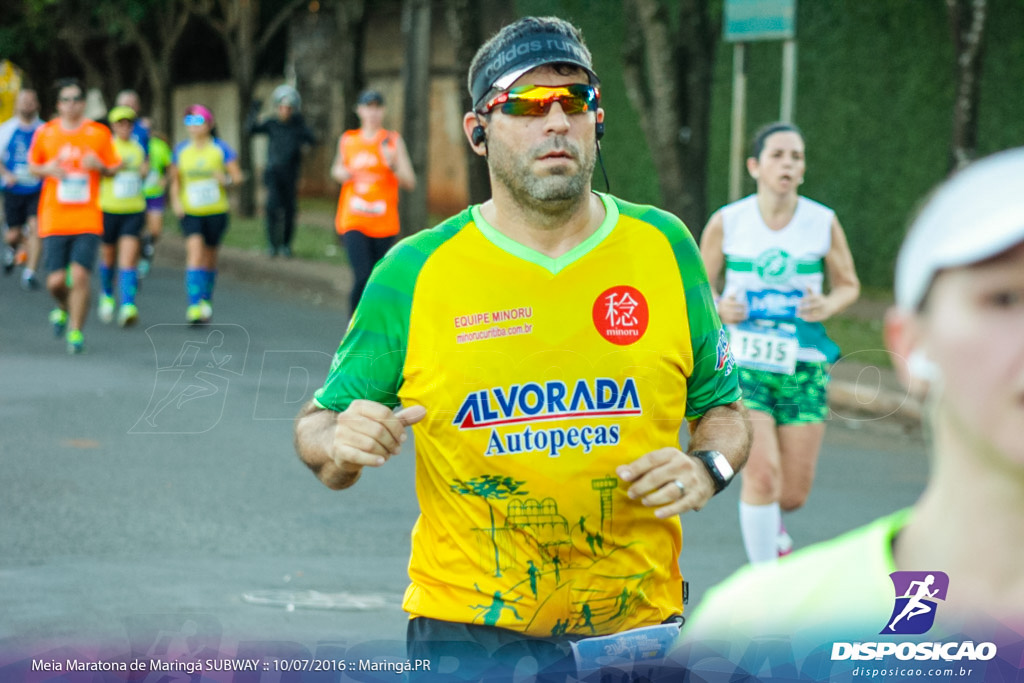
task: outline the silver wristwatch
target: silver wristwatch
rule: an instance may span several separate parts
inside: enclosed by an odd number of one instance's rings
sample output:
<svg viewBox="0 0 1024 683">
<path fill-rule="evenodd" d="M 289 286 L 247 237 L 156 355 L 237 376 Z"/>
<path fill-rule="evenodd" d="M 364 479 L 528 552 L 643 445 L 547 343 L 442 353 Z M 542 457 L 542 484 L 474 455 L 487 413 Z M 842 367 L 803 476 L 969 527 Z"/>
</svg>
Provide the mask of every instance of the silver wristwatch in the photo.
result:
<svg viewBox="0 0 1024 683">
<path fill-rule="evenodd" d="M 689 453 L 692 457 L 699 459 L 703 464 L 713 479 L 716 494 L 724 489 L 735 476 L 735 472 L 724 454 L 718 451 L 708 450 L 696 450 Z"/>
</svg>

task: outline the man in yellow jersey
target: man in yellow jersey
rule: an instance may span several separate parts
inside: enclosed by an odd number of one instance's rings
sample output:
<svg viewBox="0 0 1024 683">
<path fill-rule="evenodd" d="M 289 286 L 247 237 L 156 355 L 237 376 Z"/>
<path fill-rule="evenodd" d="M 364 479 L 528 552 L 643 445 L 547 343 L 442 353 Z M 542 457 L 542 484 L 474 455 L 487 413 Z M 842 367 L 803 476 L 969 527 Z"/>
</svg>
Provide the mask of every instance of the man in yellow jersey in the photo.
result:
<svg viewBox="0 0 1024 683">
<path fill-rule="evenodd" d="M 605 114 L 599 107 L 599 82 L 578 29 L 560 19 L 527 17 L 504 28 L 481 48 L 468 71 L 474 109 L 463 117 L 464 130 L 474 150 L 488 160 L 493 198 L 398 244 L 375 269 L 323 386 L 296 419 L 297 453 L 327 487 L 341 490 L 400 452 L 406 426 L 416 425 L 416 490 L 422 513 L 413 531 L 410 579 L 403 606 L 409 614 L 408 655 L 429 678 L 443 657 L 458 662 L 455 681 L 506 675 L 521 664 L 558 681 L 576 669 L 572 652 L 589 639 L 639 629 L 674 630 L 683 615 L 680 514 L 701 509 L 747 459 L 749 433 L 733 362 L 696 246 L 687 228 L 675 217 L 654 207 L 634 205 L 589 188 Z M 685 421 L 690 431 L 689 452 L 680 449 L 679 432 Z"/>
</svg>

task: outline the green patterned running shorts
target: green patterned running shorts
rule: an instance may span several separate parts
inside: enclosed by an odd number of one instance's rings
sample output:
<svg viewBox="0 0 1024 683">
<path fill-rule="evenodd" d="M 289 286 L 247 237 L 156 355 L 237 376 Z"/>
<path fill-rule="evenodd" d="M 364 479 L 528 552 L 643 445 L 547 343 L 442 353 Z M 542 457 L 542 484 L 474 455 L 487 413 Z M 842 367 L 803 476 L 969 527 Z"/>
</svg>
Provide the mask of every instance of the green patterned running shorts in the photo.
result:
<svg viewBox="0 0 1024 683">
<path fill-rule="evenodd" d="M 793 376 L 739 367 L 739 378 L 743 396 L 743 402 L 748 409 L 761 411 L 773 416 L 777 425 L 815 423 L 826 421 L 829 414 L 827 398 L 827 386 L 829 379 L 827 363 L 798 361 Z"/>
</svg>

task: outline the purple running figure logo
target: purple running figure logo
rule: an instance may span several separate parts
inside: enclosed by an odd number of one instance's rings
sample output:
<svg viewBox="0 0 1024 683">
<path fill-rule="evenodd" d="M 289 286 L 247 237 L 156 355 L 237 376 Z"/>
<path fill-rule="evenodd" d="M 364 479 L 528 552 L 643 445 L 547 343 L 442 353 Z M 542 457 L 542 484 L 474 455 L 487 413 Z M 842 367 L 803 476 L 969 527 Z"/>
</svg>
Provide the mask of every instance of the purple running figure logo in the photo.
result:
<svg viewBox="0 0 1024 683">
<path fill-rule="evenodd" d="M 913 635 L 926 633 L 933 625 L 937 609 L 937 601 L 946 599 L 950 578 L 942 571 L 898 571 L 890 574 L 895 590 L 895 603 L 892 613 L 880 634 L 894 634 Z"/>
</svg>

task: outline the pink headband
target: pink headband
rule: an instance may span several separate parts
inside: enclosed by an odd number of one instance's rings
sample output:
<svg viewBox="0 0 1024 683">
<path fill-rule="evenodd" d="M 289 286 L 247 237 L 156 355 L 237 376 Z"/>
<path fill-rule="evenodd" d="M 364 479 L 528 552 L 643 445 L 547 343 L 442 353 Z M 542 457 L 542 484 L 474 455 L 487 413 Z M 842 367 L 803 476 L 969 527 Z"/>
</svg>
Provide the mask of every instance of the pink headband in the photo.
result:
<svg viewBox="0 0 1024 683">
<path fill-rule="evenodd" d="M 194 104 L 187 107 L 185 111 L 186 114 L 200 114 L 212 127 L 214 124 L 214 117 L 211 111 L 203 105 L 199 104 Z"/>
</svg>

